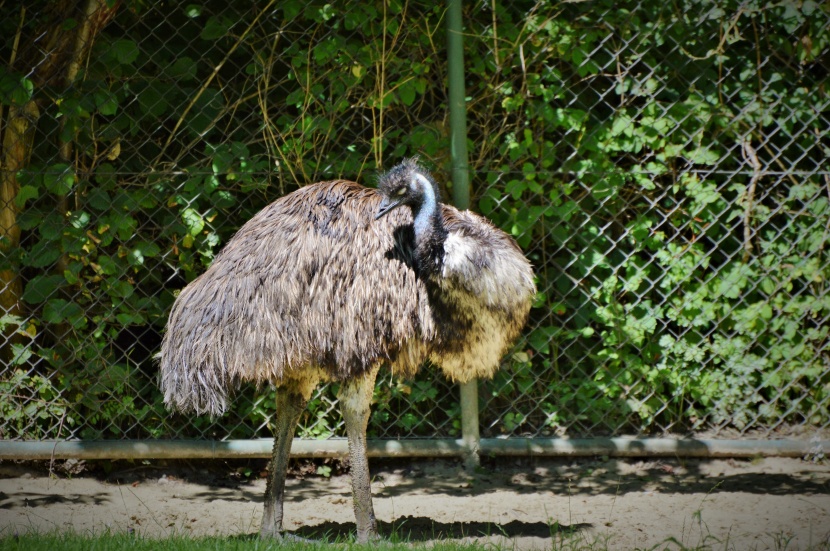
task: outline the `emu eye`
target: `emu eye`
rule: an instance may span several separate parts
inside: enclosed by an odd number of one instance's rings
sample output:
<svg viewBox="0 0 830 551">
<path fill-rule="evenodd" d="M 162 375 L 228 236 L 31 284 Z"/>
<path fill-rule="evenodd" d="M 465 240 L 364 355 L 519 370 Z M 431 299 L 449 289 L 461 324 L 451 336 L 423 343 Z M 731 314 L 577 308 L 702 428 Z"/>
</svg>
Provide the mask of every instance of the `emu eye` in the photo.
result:
<svg viewBox="0 0 830 551">
<path fill-rule="evenodd" d="M 398 189 L 396 193 L 397 196 L 404 196 L 407 191 L 408 190 L 404 187 L 402 187 Z"/>
</svg>

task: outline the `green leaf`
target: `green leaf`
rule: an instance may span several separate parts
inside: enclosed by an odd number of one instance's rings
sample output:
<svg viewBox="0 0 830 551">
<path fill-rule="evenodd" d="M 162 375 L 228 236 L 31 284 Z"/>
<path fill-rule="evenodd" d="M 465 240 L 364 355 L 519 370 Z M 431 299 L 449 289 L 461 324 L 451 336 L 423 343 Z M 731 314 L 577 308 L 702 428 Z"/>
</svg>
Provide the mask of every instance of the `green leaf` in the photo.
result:
<svg viewBox="0 0 830 551">
<path fill-rule="evenodd" d="M 410 106 L 414 103 L 416 96 L 416 92 L 415 87 L 407 83 L 397 89 L 397 94 L 402 103 L 406 106 Z"/>
<path fill-rule="evenodd" d="M 106 275 L 116 275 L 121 271 L 117 262 L 108 256 L 100 256 L 98 259 L 98 265 L 102 273 Z"/>
<path fill-rule="evenodd" d="M 651 219 L 644 216 L 640 216 L 626 226 L 630 234 L 636 242 L 642 242 L 649 236 L 651 227 L 653 223 Z"/>
<path fill-rule="evenodd" d="M 65 220 L 60 214 L 52 213 L 42 218 L 38 227 L 38 232 L 43 239 L 53 241 L 60 239 L 63 234 L 65 226 Z"/>
<path fill-rule="evenodd" d="M 145 242 L 140 242 L 135 245 L 135 250 L 140 251 L 143 256 L 149 258 L 156 257 L 160 252 L 160 247 L 156 243 L 143 241 Z"/>
<path fill-rule="evenodd" d="M 216 150 L 213 156 L 211 165 L 212 169 L 215 174 L 223 174 L 228 172 L 232 167 L 234 160 L 233 155 L 227 147 L 221 147 Z"/>
<path fill-rule="evenodd" d="M 203 231 L 205 224 L 203 218 L 198 212 L 191 208 L 187 208 L 182 211 L 181 217 L 191 236 L 196 236 Z"/>
<path fill-rule="evenodd" d="M 748 283 L 748 279 L 753 273 L 752 268 L 747 265 L 740 263 L 736 263 L 725 275 L 718 285 L 718 293 L 722 296 L 727 298 L 736 299 L 740 296 L 741 292 Z"/>
<path fill-rule="evenodd" d="M 21 78 L 18 84 L 11 93 L 11 101 L 16 104 L 21 105 L 25 104 L 33 97 L 34 85 L 32 81 L 26 78 Z"/>
<path fill-rule="evenodd" d="M 194 107 L 188 119 L 188 128 L 195 134 L 200 136 L 208 132 L 214 123 L 215 119 L 224 105 L 224 99 L 221 92 L 214 88 L 207 88 L 202 94 L 194 103 Z"/>
<path fill-rule="evenodd" d="M 77 318 L 85 316 L 83 310 L 78 304 L 61 299 L 49 299 L 44 307 L 43 314 L 44 320 L 50 323 L 60 323 L 67 320 L 73 321 L 77 321 Z"/>
<path fill-rule="evenodd" d="M 136 325 L 147 323 L 143 316 L 140 315 L 140 313 L 128 313 L 124 312 L 116 315 L 116 319 L 122 326 Z"/>
<path fill-rule="evenodd" d="M 171 78 L 185 81 L 195 79 L 197 75 L 197 63 L 191 58 L 187 56 L 177 57 L 177 59 L 165 69 L 164 73 Z"/>
<path fill-rule="evenodd" d="M 615 137 L 623 135 L 629 137 L 633 135 L 634 123 L 630 117 L 624 114 L 619 114 L 617 118 L 614 119 L 610 132 L 611 136 Z"/>
<path fill-rule="evenodd" d="M 23 230 L 27 230 L 36 229 L 48 214 L 38 209 L 30 208 L 18 214 L 17 225 Z"/>
<path fill-rule="evenodd" d="M 129 282 L 110 279 L 108 280 L 109 288 L 107 291 L 110 296 L 118 298 L 128 298 L 134 293 L 134 288 Z"/>
<path fill-rule="evenodd" d="M 186 16 L 190 18 L 194 18 L 199 17 L 202 13 L 203 7 L 200 5 L 192 4 L 188 4 L 184 9 Z"/>
<path fill-rule="evenodd" d="M 115 167 L 109 163 L 101 163 L 95 172 L 96 181 L 102 189 L 112 189 L 117 182 Z"/>
<path fill-rule="evenodd" d="M 136 43 L 131 40 L 122 39 L 114 42 L 111 47 L 111 53 L 120 64 L 124 65 L 128 65 L 134 62 L 137 58 L 139 54 L 139 49 Z"/>
<path fill-rule="evenodd" d="M 609 173 L 603 178 L 597 181 L 590 189 L 592 196 L 601 201 L 609 198 L 615 196 L 625 183 L 623 175 L 616 173 Z"/>
<path fill-rule="evenodd" d="M 83 268 L 83 264 L 79 262 L 71 262 L 68 269 L 64 270 L 64 276 L 67 282 L 71 285 L 80 283 L 80 272 Z"/>
<path fill-rule="evenodd" d="M 132 249 L 127 256 L 129 261 L 132 266 L 139 266 L 144 264 L 144 255 L 137 249 Z"/>
<path fill-rule="evenodd" d="M 169 108 L 167 97 L 169 90 L 165 84 L 157 81 L 153 81 L 138 94 L 138 101 L 142 112 L 147 116 L 154 118 L 159 118 L 163 116 Z"/>
<path fill-rule="evenodd" d="M 111 219 L 113 226 L 116 230 L 118 237 L 123 241 L 127 241 L 133 236 L 137 223 L 136 219 L 130 216 L 125 216 L 113 216 Z"/>
<path fill-rule="evenodd" d="M 235 197 L 229 192 L 224 190 L 219 190 L 211 195 L 210 198 L 213 203 L 213 206 L 219 209 L 225 209 L 234 205 L 236 201 Z"/>
<path fill-rule="evenodd" d="M 98 111 L 103 115 L 108 116 L 114 115 L 117 113 L 118 105 L 118 97 L 110 91 L 107 90 L 103 91 L 95 92 L 95 100 Z"/>
<path fill-rule="evenodd" d="M 94 209 L 100 211 L 106 211 L 112 207 L 112 201 L 107 191 L 99 188 L 94 188 L 87 193 L 87 203 Z"/>
<path fill-rule="evenodd" d="M 560 331 L 560 329 L 554 326 L 543 326 L 537 328 L 530 333 L 528 337 L 528 344 L 541 354 L 548 354 L 550 350 L 550 343 Z"/>
<path fill-rule="evenodd" d="M 226 36 L 233 25 L 233 20 L 227 17 L 213 16 L 208 19 L 208 20 L 199 37 L 205 40 L 215 40 Z"/>
<path fill-rule="evenodd" d="M 61 250 L 59 244 L 54 241 L 44 239 L 35 244 L 29 251 L 25 259 L 24 263 L 28 266 L 36 268 L 44 268 L 53 265 L 61 255 Z"/>
<path fill-rule="evenodd" d="M 505 192 L 512 196 L 513 199 L 518 200 L 521 196 L 523 192 L 527 189 L 527 182 L 523 180 L 515 179 L 508 182 L 505 187 Z"/>
<path fill-rule="evenodd" d="M 720 154 L 712 150 L 708 147 L 699 147 L 694 149 L 685 156 L 691 163 L 713 166 L 711 165 L 716 165 L 720 158 Z"/>
<path fill-rule="evenodd" d="M 572 218 L 579 210 L 579 205 L 574 201 L 570 200 L 560 205 L 551 209 L 551 214 L 564 222 L 569 222 Z"/>
<path fill-rule="evenodd" d="M 14 365 L 22 365 L 33 355 L 33 351 L 31 350 L 31 346 L 24 344 L 18 344 L 14 343 L 16 344 L 12 344 L 12 356 L 11 363 Z"/>
<path fill-rule="evenodd" d="M 22 297 L 24 301 L 33 304 L 38 304 L 45 301 L 51 296 L 56 293 L 57 289 L 65 282 L 65 278 L 61 275 L 41 275 L 34 277 L 27 283 Z"/>
<path fill-rule="evenodd" d="M 87 212 L 83 211 L 77 211 L 72 213 L 69 217 L 69 226 L 77 230 L 83 229 L 89 224 L 90 220 L 90 216 Z"/>
<path fill-rule="evenodd" d="M 19 208 L 24 208 L 28 200 L 33 200 L 39 198 L 39 192 L 37 188 L 31 185 L 25 185 L 21 186 L 15 199 L 15 205 Z"/>
<path fill-rule="evenodd" d="M 50 166 L 44 173 L 43 182 L 47 190 L 58 195 L 65 195 L 71 190 L 75 182 L 75 175 L 70 166 L 64 163 L 58 163 Z"/>
<path fill-rule="evenodd" d="M 151 242 L 140 242 L 131 250 L 128 256 L 130 263 L 135 266 L 143 265 L 146 257 L 154 257 L 158 255 L 160 251 L 159 246 Z"/>
</svg>

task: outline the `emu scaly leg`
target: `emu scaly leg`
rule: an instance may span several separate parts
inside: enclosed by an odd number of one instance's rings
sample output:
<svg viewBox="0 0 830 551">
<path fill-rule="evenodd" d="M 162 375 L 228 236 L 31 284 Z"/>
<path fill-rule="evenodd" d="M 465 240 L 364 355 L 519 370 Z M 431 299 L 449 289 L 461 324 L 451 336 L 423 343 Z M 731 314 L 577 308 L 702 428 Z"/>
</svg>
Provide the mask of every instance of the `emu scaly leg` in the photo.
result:
<svg viewBox="0 0 830 551">
<path fill-rule="evenodd" d="M 300 416 L 308 401 L 300 394 L 286 388 L 276 387 L 276 422 L 274 447 L 267 480 L 263 517 L 260 534 L 262 538 L 283 538 L 283 507 L 285 483 L 289 457 L 296 426 Z"/>
<path fill-rule="evenodd" d="M 378 539 L 377 524 L 373 508 L 370 483 L 370 476 L 366 450 L 366 432 L 374 386 L 378 368 L 375 367 L 358 378 L 344 382 L 341 387 L 338 396 L 341 411 L 345 424 L 348 438 L 354 508 L 357 528 L 356 539 L 358 543 L 366 543 L 371 540 Z"/>
</svg>

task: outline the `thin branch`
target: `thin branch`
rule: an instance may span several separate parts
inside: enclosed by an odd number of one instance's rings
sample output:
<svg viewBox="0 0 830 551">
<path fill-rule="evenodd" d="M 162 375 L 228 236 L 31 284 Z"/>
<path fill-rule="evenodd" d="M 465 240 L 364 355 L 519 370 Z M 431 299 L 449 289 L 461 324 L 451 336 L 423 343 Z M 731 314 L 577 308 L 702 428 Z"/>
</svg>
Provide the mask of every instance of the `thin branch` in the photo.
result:
<svg viewBox="0 0 830 551">
<path fill-rule="evenodd" d="M 270 120 L 268 101 L 269 93 L 271 85 L 272 73 L 276 58 L 277 46 L 282 35 L 282 32 L 276 32 L 272 41 L 267 62 L 263 62 L 263 76 L 257 82 L 258 101 L 263 119 L 263 131 L 265 143 L 270 144 L 273 157 L 281 159 L 279 174 L 280 190 L 280 195 L 285 195 L 285 190 L 282 183 L 283 170 L 287 171 L 293 180 L 297 182 L 297 175 L 279 145 L 285 142 L 285 138 L 276 125 Z"/>
<path fill-rule="evenodd" d="M 493 36 L 493 53 L 497 72 L 501 71 L 501 66 L 500 55 L 498 47 L 497 16 L 496 10 L 497 10 L 496 4 L 496 0 L 492 0 L 491 3 L 492 20 Z"/>
<path fill-rule="evenodd" d="M 759 180 L 762 174 L 762 167 L 755 150 L 751 144 L 748 137 L 741 142 L 743 159 L 753 167 L 753 174 L 744 195 L 744 251 L 742 260 L 745 264 L 750 260 L 753 248 L 751 239 L 752 235 L 751 217 L 756 187 Z"/>
<path fill-rule="evenodd" d="M 10 56 L 9 63 L 9 67 L 13 66 L 16 60 L 17 53 L 19 48 L 19 44 L 25 19 L 26 10 L 25 6 L 21 6 L 20 19 L 16 33 L 14 38 L 12 50 Z"/>
<path fill-rule="evenodd" d="M 183 111 L 156 158 L 150 165 L 153 169 L 163 157 L 167 149 L 177 134 L 180 127 L 189 113 L 201 96 L 208 88 L 221 69 L 235 51 L 243 42 L 249 33 L 257 23 L 264 13 L 266 13 L 277 0 L 271 0 L 257 15 L 228 51 L 223 59 L 214 68 L 210 75 L 205 81 L 202 86 Z"/>
<path fill-rule="evenodd" d="M 57 446 L 60 441 L 60 438 L 66 417 L 66 411 L 64 411 L 61 417 L 57 433 L 57 437 L 54 445 L 51 452 L 49 466 L 49 474 L 51 478 L 54 474 L 53 472 L 56 450 Z"/>
</svg>

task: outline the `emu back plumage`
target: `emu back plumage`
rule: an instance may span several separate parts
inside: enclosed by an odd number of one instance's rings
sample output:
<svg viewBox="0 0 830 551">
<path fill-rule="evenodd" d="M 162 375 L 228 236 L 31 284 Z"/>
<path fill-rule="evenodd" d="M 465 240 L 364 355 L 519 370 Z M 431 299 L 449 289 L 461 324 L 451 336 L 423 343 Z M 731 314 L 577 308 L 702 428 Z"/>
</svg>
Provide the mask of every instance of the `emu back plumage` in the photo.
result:
<svg viewBox="0 0 830 551">
<path fill-rule="evenodd" d="M 463 381 L 479 376 L 490 376 L 524 324 L 534 290 L 530 266 L 513 240 L 479 216 L 442 206 L 448 234 L 443 274 L 419 274 L 413 251 L 412 216 L 408 209 L 399 209 L 378 221 L 373 218 L 381 199 L 377 191 L 344 180 L 309 185 L 270 204 L 242 226 L 217 256 L 208 270 L 183 289 L 173 305 L 160 354 L 161 385 L 167 406 L 184 411 L 217 414 L 226 410 L 228 392 L 240 381 L 298 384 L 307 394 L 319 380 L 347 380 L 385 361 L 395 372 L 410 376 L 430 357 L 452 378 Z"/>
</svg>

